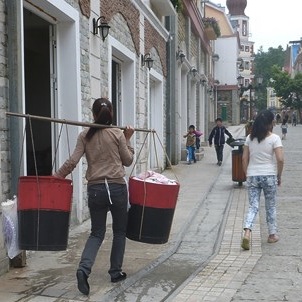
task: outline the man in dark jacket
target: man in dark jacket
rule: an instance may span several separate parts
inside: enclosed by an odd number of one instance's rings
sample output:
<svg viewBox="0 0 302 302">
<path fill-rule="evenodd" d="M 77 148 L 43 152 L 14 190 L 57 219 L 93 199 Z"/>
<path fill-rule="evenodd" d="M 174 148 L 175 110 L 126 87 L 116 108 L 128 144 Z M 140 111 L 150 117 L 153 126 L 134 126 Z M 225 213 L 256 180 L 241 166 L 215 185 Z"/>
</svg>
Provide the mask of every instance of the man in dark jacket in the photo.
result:
<svg viewBox="0 0 302 302">
<path fill-rule="evenodd" d="M 214 144 L 216 152 L 217 158 L 217 165 L 221 166 L 223 158 L 223 152 L 225 141 L 225 134 L 232 138 L 232 136 L 230 132 L 223 126 L 221 117 L 215 120 L 216 124 L 216 125 L 212 130 L 208 139 L 210 147 L 212 147 L 212 143 L 214 138 Z"/>
</svg>

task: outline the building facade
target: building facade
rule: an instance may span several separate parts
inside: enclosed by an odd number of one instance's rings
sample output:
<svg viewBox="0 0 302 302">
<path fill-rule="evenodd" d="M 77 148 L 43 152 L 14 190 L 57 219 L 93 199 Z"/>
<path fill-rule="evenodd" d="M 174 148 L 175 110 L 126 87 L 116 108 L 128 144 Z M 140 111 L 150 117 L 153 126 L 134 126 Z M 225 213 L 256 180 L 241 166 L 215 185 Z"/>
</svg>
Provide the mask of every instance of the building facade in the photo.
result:
<svg viewBox="0 0 302 302">
<path fill-rule="evenodd" d="M 205 141 L 208 134 L 208 122 L 213 119 L 213 101 L 212 103 L 207 89 L 211 72 L 211 65 L 209 64 L 212 52 L 211 43 L 211 39 L 205 34 L 205 26 L 203 22 L 201 6 L 193 1 L 184 0 L 182 10 L 178 12 L 177 24 L 176 51 L 176 76 L 175 115 L 175 131 L 177 146 L 174 147 L 179 151 L 177 157 L 185 161 L 186 157 L 185 139 L 182 136 L 187 133 L 189 125 L 195 125 L 196 129 L 200 130 L 203 134 L 200 141 Z"/>
<path fill-rule="evenodd" d="M 76 139 L 82 128 L 75 126 L 63 126 L 59 124 L 6 116 L 7 111 L 74 121 L 92 122 L 91 107 L 94 100 L 100 97 L 108 97 L 114 105 L 115 124 L 119 126 L 130 125 L 143 129 L 154 129 L 162 142 L 156 141 L 157 155 L 149 139 L 143 144 L 146 133 L 137 131 L 133 140 L 135 150 L 143 149 L 136 163 L 135 172 L 150 169 L 164 170 L 166 159 L 160 144 L 166 145 L 167 88 L 172 85 L 168 80 L 167 56 L 170 34 L 166 27 L 166 16 L 176 16 L 176 12 L 170 0 L 157 1 L 85 0 L 57 0 L 7 1 L 1 0 L 1 38 L 2 44 L 1 55 L 1 105 L 0 110 L 1 118 L 1 196 L 4 200 L 17 193 L 19 175 L 50 175 L 68 158 L 76 143 Z M 86 162 L 83 158 L 71 175 L 74 187 L 71 217 L 71 224 L 78 224 L 88 218 L 85 178 Z M 1 235 L 0 258 L 0 272 L 7 271 L 9 262 L 6 255 L 4 243 Z M 100 18 L 110 26 L 109 34 L 104 40 L 101 36 L 101 28 L 94 28 L 93 23 Z M 147 57 L 154 61 L 151 70 L 147 66 Z"/>
<path fill-rule="evenodd" d="M 149 133 L 146 141 L 146 132 L 136 131 L 132 142 L 136 151 L 135 166 L 126 170 L 128 176 L 151 168 L 161 171 L 168 165 L 166 152 L 172 164 L 177 164 L 186 157 L 184 134 L 192 123 L 203 133 L 202 142 L 206 141 L 216 116 L 225 114 L 227 121 L 236 123 L 235 103 L 236 67 L 238 56 L 238 38 L 221 8 L 211 4 L 207 12 L 203 1 L 182 0 L 177 12 L 171 0 L 0 0 L 1 49 L 0 56 L 0 113 L 1 117 L 0 174 L 0 196 L 4 200 L 17 193 L 19 175 L 51 175 L 68 158 L 74 147 L 81 127 L 17 117 L 7 116 L 6 111 L 74 121 L 92 122 L 91 106 L 96 98 L 107 97 L 113 102 L 115 123 L 119 126 L 132 125 L 137 129 L 155 129 L 158 139 L 154 144 Z M 71 225 L 79 224 L 88 218 L 85 172 L 87 165 L 84 157 L 71 175 L 74 186 L 71 216 Z M 0 273 L 7 271 L 9 266 L 3 239 L 0 235 Z M 206 22 L 211 10 L 215 18 L 219 19 L 222 29 L 221 39 Z M 109 27 L 108 36 L 102 36 L 102 27 L 106 23 Z M 223 62 L 225 67 L 219 67 L 218 62 Z"/>
<path fill-rule="evenodd" d="M 212 88 L 215 94 L 216 116 L 222 118 L 224 122 L 231 124 L 239 124 L 239 109 L 238 86 L 237 80 L 238 74 L 238 61 L 240 50 L 240 45 L 239 34 L 236 28 L 233 27 L 231 22 L 225 11 L 225 8 L 212 3 L 207 3 L 206 8 L 207 15 L 217 20 L 220 26 L 221 36 L 216 39 L 213 44 L 213 48 L 219 59 L 218 61 L 213 61 L 215 78 Z"/>
<path fill-rule="evenodd" d="M 229 12 L 229 18 L 233 28 L 237 30 L 239 36 L 240 50 L 238 60 L 238 75 L 241 79 L 242 88 L 244 88 L 244 93 L 240 96 L 239 107 L 239 121 L 243 123 L 253 118 L 254 113 L 253 102 L 254 92 L 252 88 L 254 83 L 253 63 L 254 59 L 254 42 L 250 40 L 249 17 L 245 15 L 245 9 L 247 5 L 247 0 L 228 0 L 226 2 Z M 248 89 L 249 86 L 252 89 Z"/>
</svg>

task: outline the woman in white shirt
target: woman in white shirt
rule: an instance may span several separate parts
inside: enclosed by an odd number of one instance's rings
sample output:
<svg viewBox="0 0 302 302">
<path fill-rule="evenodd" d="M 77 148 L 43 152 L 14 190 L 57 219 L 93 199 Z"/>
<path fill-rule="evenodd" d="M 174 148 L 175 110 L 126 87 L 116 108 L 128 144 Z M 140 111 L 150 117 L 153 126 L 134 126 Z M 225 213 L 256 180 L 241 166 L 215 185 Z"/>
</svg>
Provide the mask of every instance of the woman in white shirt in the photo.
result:
<svg viewBox="0 0 302 302">
<path fill-rule="evenodd" d="M 244 224 L 244 235 L 241 246 L 244 250 L 249 250 L 250 246 L 250 237 L 254 222 L 259 209 L 259 204 L 261 192 L 263 190 L 265 199 L 266 219 L 269 234 L 268 243 L 273 243 L 278 242 L 276 216 L 276 197 L 277 185 L 281 186 L 281 176 L 284 162 L 283 147 L 280 137 L 272 132 L 274 116 L 272 112 L 268 110 L 264 110 L 259 113 L 254 122 L 251 134 L 247 136 L 243 153 L 243 169 L 247 177 L 247 184 L 249 201 L 249 205 Z M 274 160 L 275 156 L 276 162 Z"/>
</svg>

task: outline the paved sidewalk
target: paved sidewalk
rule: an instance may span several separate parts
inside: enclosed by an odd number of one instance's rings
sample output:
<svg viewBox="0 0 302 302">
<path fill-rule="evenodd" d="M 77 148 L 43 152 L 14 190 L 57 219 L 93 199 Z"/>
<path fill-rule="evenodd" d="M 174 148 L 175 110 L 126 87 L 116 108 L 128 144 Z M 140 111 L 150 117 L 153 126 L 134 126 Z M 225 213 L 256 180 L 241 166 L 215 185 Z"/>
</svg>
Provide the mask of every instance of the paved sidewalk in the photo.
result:
<svg viewBox="0 0 302 302">
<path fill-rule="evenodd" d="M 248 204 L 246 191 L 244 187 L 238 187 L 233 189 L 231 200 L 231 204 L 219 252 L 215 254 L 206 266 L 202 267 L 193 274 L 167 301 L 180 302 L 186 301 L 190 302 L 205 301 L 220 301 L 222 302 L 231 301 L 237 290 L 243 285 L 245 280 L 252 271 L 262 254 L 261 247 L 260 228 L 259 221 L 256 222 L 255 227 L 253 231 L 252 244 L 250 251 L 243 251 L 240 246 L 242 235 L 242 230 L 243 220 L 246 210 Z"/>
<path fill-rule="evenodd" d="M 226 145 L 224 154 L 226 161 L 222 168 L 215 165 L 216 159 L 214 148 L 205 147 L 205 158 L 193 165 L 182 163 L 165 172 L 168 177 L 174 178 L 174 172 L 180 181 L 181 185 L 178 201 L 174 216 L 169 242 L 162 245 L 153 245 L 127 240 L 124 264 L 124 270 L 128 273 L 128 278 L 120 284 L 111 284 L 108 273 L 107 274 L 112 237 L 110 215 L 108 215 L 108 224 L 106 236 L 103 244 L 97 257 L 96 262 L 89 280 L 91 288 L 91 295 L 87 298 L 81 295 L 76 288 L 75 271 L 84 245 L 89 232 L 90 222 L 88 221 L 70 231 L 68 249 L 61 252 L 28 252 L 27 266 L 21 269 L 12 269 L 6 274 L 0 277 L 0 293 L 1 301 L 9 302 L 22 301 L 47 301 L 51 302 L 58 301 L 101 301 L 107 295 L 107 301 L 112 301 L 111 297 L 122 293 L 124 289 L 130 287 L 170 256 L 178 249 L 191 221 L 196 215 L 196 211 L 206 199 L 221 171 L 225 168 L 228 176 L 225 180 L 228 188 L 232 186 L 230 171 L 230 156 L 231 148 Z M 212 223 L 217 224 L 214 217 L 204 217 L 203 228 L 210 228 Z M 243 126 L 234 126 L 229 129 L 235 137 L 240 137 Z M 212 252 L 209 244 L 208 250 L 202 250 L 205 258 L 211 256 Z M 206 207 L 212 206 L 205 202 Z M 152 301 L 145 297 L 145 301 Z M 208 208 L 206 212 L 211 213 Z"/>
<path fill-rule="evenodd" d="M 302 242 L 301 238 L 302 220 L 302 125 L 298 124 L 295 128 L 289 125 L 287 139 L 282 141 L 284 146 L 285 160 L 284 171 L 282 175 L 282 184 L 278 191 L 278 220 L 280 240 L 277 244 L 267 244 L 267 229 L 265 221 L 263 202 L 260 214 L 262 255 L 252 272 L 245 281 L 243 285 L 234 296 L 232 301 L 236 302 L 243 301 L 279 301 L 302 302 Z M 281 136 L 280 124 L 274 128 L 274 132 Z"/>
<path fill-rule="evenodd" d="M 243 251 L 240 247 L 242 232 L 242 223 L 248 202 L 245 189 L 233 189 L 233 198 L 220 250 L 205 267 L 202 267 L 183 284 L 167 301 L 180 302 L 219 301 L 223 302 L 232 301 L 283 301 L 302 302 L 302 296 L 302 250 L 301 237 L 302 191 L 301 187 L 302 169 L 302 125 L 295 127 L 289 127 L 287 139 L 283 141 L 285 156 L 285 166 L 282 178 L 282 185 L 278 191 L 278 218 L 280 241 L 275 244 L 267 244 L 267 231 L 263 195 L 260 213 L 252 236 L 252 247 L 250 251 Z M 281 136 L 281 129 L 277 126 L 273 131 Z"/>
<path fill-rule="evenodd" d="M 180 163 L 174 170 L 181 182 L 181 190 L 174 218 L 169 243 L 162 245 L 149 245 L 127 240 L 124 268 L 129 276 L 126 281 L 116 285 L 111 284 L 107 273 L 111 240 L 110 220 L 107 235 L 90 278 L 91 294 L 88 298 L 80 295 L 76 287 L 75 270 L 90 227 L 89 221 L 71 230 L 68 250 L 61 252 L 29 252 L 28 265 L 22 269 L 13 269 L 8 273 L 0 277 L 0 301 L 11 302 L 18 301 L 22 302 L 113 301 L 188 301 L 192 302 L 207 301 L 287 301 L 298 302 L 302 301 L 302 250 L 301 237 L 302 191 L 301 187 L 302 167 L 302 125 L 289 128 L 287 139 L 283 141 L 286 161 L 281 186 L 278 193 L 278 217 L 280 240 L 277 244 L 267 244 L 267 232 L 263 204 L 260 211 L 260 215 L 253 233 L 251 251 L 243 251 L 240 247 L 242 232 L 242 224 L 247 204 L 246 186 L 240 187 L 231 181 L 231 165 L 230 148 L 226 147 L 224 164 L 220 168 L 215 165 L 215 150 L 205 147 L 205 157 L 202 161 L 190 166 Z M 185 281 L 170 292 L 170 297 L 162 300 L 156 292 L 147 290 L 144 294 L 139 287 L 132 286 L 147 277 L 148 272 L 165 267 L 160 265 L 173 254 L 173 259 L 179 262 L 186 255 L 193 255 L 197 257 L 192 256 L 192 263 L 201 255 L 209 261 L 199 266 Z M 198 228 L 189 234 L 194 239 L 194 232 L 201 231 L 211 233 L 211 218 L 215 224 L 219 216 L 212 216 L 220 204 L 221 196 L 229 199 L 223 224 L 213 254 L 210 242 L 206 241 L 206 234 L 201 238 L 196 238 L 196 244 L 182 241 L 202 202 L 210 215 L 200 216 Z M 172 271 L 162 271 L 162 277 L 168 282 Z M 240 127 L 230 127 L 231 132 L 240 136 Z M 170 290 L 169 283 L 165 282 L 163 289 Z M 275 127 L 274 131 L 280 135 L 280 127 Z M 173 176 L 171 171 L 166 171 L 167 175 Z M 130 290 L 128 294 L 123 294 L 126 289 Z"/>
</svg>

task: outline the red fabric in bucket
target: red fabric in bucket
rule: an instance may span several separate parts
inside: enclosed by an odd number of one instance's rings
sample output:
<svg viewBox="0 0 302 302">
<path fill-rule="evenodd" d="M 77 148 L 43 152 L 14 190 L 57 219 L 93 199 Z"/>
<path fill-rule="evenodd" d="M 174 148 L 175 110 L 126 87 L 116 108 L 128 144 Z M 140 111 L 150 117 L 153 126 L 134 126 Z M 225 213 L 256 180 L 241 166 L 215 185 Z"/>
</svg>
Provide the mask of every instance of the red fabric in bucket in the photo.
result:
<svg viewBox="0 0 302 302">
<path fill-rule="evenodd" d="M 71 208 L 72 194 L 72 181 L 68 179 L 64 179 L 58 178 L 51 176 L 19 176 L 18 197 L 18 211 L 29 210 L 48 210 L 63 211 L 70 212 Z"/>
<path fill-rule="evenodd" d="M 135 179 L 132 176 L 129 180 L 129 198 L 130 204 L 140 205 L 153 208 L 174 209 L 176 206 L 180 185 L 178 183 L 175 185 L 171 185 L 147 182 Z"/>
</svg>

